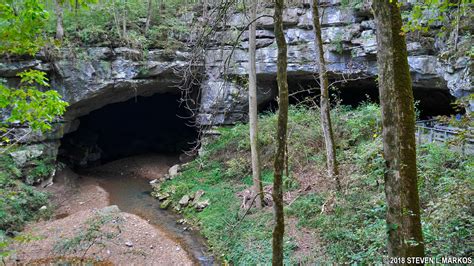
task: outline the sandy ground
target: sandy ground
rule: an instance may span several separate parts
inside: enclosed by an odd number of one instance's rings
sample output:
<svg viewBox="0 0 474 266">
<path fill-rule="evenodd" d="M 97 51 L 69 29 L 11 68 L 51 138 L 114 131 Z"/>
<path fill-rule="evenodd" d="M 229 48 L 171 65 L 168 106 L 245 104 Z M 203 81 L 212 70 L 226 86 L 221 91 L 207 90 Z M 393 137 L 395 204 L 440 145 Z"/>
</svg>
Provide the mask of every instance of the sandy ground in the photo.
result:
<svg viewBox="0 0 474 266">
<path fill-rule="evenodd" d="M 70 170 L 66 169 L 56 176 L 54 185 L 45 189 L 52 194 L 52 201 L 56 206 L 53 220 L 36 222 L 27 226 L 22 235 L 24 241 L 16 243 L 11 247 L 16 251 L 7 262 L 7 265 L 30 264 L 42 265 L 60 261 L 72 262 L 79 264 L 90 262 L 95 265 L 190 265 L 194 264 L 192 259 L 178 243 L 157 228 L 138 216 L 120 211 L 116 207 L 109 207 L 109 194 L 96 183 L 93 179 L 82 179 Z M 119 162 L 120 166 L 128 169 L 132 172 L 138 172 L 148 178 L 153 178 L 154 163 L 145 163 L 143 167 L 138 167 L 137 159 L 133 159 L 127 163 Z M 111 164 L 109 169 L 114 169 L 117 165 Z"/>
</svg>

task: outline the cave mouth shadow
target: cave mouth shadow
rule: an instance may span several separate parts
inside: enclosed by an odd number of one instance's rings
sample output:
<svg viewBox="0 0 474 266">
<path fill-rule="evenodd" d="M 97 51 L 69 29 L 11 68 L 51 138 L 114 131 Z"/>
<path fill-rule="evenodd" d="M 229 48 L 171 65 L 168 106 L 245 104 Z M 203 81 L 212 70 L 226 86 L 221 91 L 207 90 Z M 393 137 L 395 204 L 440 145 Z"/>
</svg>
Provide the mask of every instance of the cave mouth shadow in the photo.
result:
<svg viewBox="0 0 474 266">
<path fill-rule="evenodd" d="M 354 108 L 362 104 L 371 102 L 379 104 L 379 92 L 376 80 L 372 78 L 368 78 L 342 82 L 336 82 L 329 92 L 331 102 L 333 106 L 337 103 L 350 106 Z M 463 112 L 456 109 L 453 104 L 457 99 L 449 93 L 448 89 L 420 88 L 414 87 L 413 92 L 416 108 L 419 116 L 418 119 L 423 120 L 431 119 L 437 116 L 448 116 Z M 310 106 L 319 105 L 320 97 L 320 92 L 318 80 L 313 79 L 298 79 L 289 77 L 288 82 L 290 91 L 289 104 L 296 105 Z M 264 112 L 275 112 L 278 108 L 278 102 L 274 99 L 264 103 L 258 108 Z M 330 79 L 330 83 L 335 81 Z M 275 90 L 278 90 L 274 84 Z"/>
<path fill-rule="evenodd" d="M 95 166 L 122 158 L 142 154 L 155 153 L 175 155 L 191 149 L 195 146 L 199 131 L 193 125 L 194 120 L 187 109 L 179 104 L 180 94 L 165 94 L 157 94 L 147 97 L 140 96 L 123 102 L 110 104 L 79 118 L 80 123 L 77 130 L 66 135 L 61 139 L 58 159 L 68 165 L 75 168 L 81 168 Z"/>
</svg>

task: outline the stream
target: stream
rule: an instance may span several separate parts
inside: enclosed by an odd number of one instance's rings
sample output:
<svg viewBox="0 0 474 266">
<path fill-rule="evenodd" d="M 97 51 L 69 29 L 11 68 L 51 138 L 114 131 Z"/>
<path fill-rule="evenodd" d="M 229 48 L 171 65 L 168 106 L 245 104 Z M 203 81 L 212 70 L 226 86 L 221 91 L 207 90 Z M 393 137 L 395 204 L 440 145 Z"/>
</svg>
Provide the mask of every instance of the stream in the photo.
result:
<svg viewBox="0 0 474 266">
<path fill-rule="evenodd" d="M 117 205 L 121 211 L 134 214 L 146 220 L 180 245 L 193 259 L 196 264 L 203 265 L 214 265 L 214 258 L 209 254 L 205 239 L 200 235 L 198 231 L 190 230 L 185 230 L 186 225 L 181 225 L 176 222 L 183 217 L 169 210 L 164 210 L 160 209 L 160 202 L 150 195 L 151 190 L 151 186 L 148 179 L 125 173 L 120 170 L 121 167 L 117 167 L 115 171 L 109 168 L 105 171 L 100 171 L 103 166 L 99 166 L 86 171 L 85 173 L 97 180 L 100 186 L 108 192 L 110 205 Z"/>
</svg>

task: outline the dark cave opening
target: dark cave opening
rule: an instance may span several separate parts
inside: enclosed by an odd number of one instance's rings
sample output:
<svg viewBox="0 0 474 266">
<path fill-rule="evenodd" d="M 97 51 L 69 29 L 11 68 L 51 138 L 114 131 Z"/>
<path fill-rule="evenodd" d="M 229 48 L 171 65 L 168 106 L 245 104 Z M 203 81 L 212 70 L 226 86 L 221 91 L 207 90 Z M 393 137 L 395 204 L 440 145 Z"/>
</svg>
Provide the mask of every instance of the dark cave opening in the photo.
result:
<svg viewBox="0 0 474 266">
<path fill-rule="evenodd" d="M 75 131 L 66 135 L 62 138 L 59 153 L 59 159 L 69 165 L 76 167 L 85 167 L 98 165 L 121 158 L 146 153 L 177 154 L 190 149 L 195 145 L 198 136 L 197 129 L 192 126 L 193 121 L 186 109 L 178 103 L 179 95 L 165 93 L 167 94 L 157 94 L 147 97 L 139 96 L 127 101 L 108 105 L 79 118 L 79 128 Z"/>
<path fill-rule="evenodd" d="M 344 105 L 355 107 L 365 102 L 374 102 L 379 103 L 379 93 L 376 81 L 369 78 L 349 81 L 345 82 L 334 82 L 334 80 L 329 80 L 333 85 L 329 92 L 332 104 L 338 103 Z M 456 98 L 451 95 L 448 90 L 421 88 L 414 87 L 413 90 L 416 107 L 419 113 L 419 119 L 423 120 L 442 115 L 455 115 L 458 111 L 454 108 L 453 104 Z M 290 76 L 288 80 L 290 99 L 289 97 L 290 104 L 294 105 L 299 104 L 310 106 L 315 104 L 319 105 L 319 83 L 313 79 L 292 79 Z M 278 105 L 276 100 L 272 100 L 261 105 L 259 109 L 264 112 L 272 112 L 276 110 Z M 273 87 L 277 88 L 276 83 Z"/>
</svg>

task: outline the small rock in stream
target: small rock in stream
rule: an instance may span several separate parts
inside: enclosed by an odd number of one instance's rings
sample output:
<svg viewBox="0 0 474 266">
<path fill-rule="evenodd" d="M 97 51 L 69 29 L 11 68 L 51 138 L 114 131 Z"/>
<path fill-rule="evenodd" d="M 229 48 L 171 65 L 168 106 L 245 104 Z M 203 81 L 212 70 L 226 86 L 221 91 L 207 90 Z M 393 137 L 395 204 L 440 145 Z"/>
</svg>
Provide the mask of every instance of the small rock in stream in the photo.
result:
<svg viewBox="0 0 474 266">
<path fill-rule="evenodd" d="M 167 209 L 170 205 L 172 202 L 172 201 L 168 199 L 164 201 L 160 204 L 160 208 L 163 209 Z"/>
<path fill-rule="evenodd" d="M 166 199 L 171 196 L 170 195 L 170 194 L 166 192 L 161 193 L 159 192 L 157 193 L 155 193 L 155 197 L 159 200 L 161 201 Z"/>
</svg>

